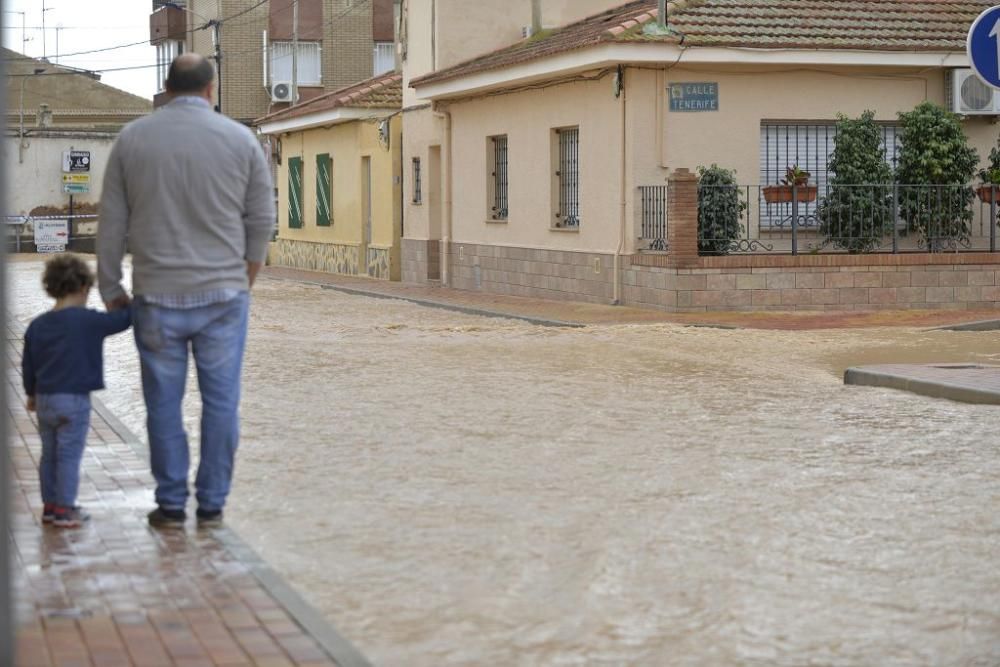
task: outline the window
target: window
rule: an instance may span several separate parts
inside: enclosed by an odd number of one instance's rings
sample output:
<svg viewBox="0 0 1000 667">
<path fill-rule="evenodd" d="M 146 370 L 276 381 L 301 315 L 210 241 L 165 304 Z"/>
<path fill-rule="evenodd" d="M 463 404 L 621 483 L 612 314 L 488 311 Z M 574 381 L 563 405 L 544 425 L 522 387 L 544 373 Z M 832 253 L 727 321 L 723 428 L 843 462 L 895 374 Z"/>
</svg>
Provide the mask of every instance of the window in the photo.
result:
<svg viewBox="0 0 1000 667">
<path fill-rule="evenodd" d="M 297 84 L 301 86 L 315 86 L 322 85 L 321 46 L 319 42 L 298 42 Z M 275 41 L 271 43 L 270 64 L 271 82 L 292 82 L 292 70 L 293 50 L 291 41 Z"/>
<path fill-rule="evenodd" d="M 160 93 L 166 91 L 166 81 L 171 63 L 177 56 L 184 52 L 184 42 L 176 40 L 167 40 L 157 44 L 156 48 L 157 52 L 157 65 L 156 69 L 157 77 L 157 92 Z"/>
<path fill-rule="evenodd" d="M 817 205 L 825 194 L 831 175 L 829 164 L 835 146 L 836 128 L 835 123 L 785 122 L 766 121 L 761 123 L 760 136 L 760 185 L 767 185 L 780 182 L 788 167 L 795 165 L 810 173 L 810 184 L 818 187 L 820 195 L 815 202 L 799 203 L 798 210 L 803 227 L 818 224 Z M 761 226 L 781 228 L 791 219 L 791 204 L 765 204 L 761 200 Z M 881 126 L 883 147 L 886 152 L 886 160 L 894 169 L 897 162 L 901 143 L 899 139 L 901 133 L 898 126 L 886 124 Z"/>
<path fill-rule="evenodd" d="M 487 151 L 488 167 L 490 176 L 488 181 L 489 215 L 491 220 L 500 221 L 506 221 L 508 217 L 508 196 L 509 192 L 508 179 L 508 139 L 506 135 L 490 137 L 487 143 Z"/>
<path fill-rule="evenodd" d="M 378 75 L 395 70 L 395 51 L 393 42 L 376 42 L 374 46 L 374 54 L 373 75 Z"/>
<path fill-rule="evenodd" d="M 579 185 L 579 127 L 555 130 L 555 136 L 558 170 L 555 175 L 558 194 L 558 205 L 556 213 L 555 228 L 578 228 L 580 224 Z"/>
<path fill-rule="evenodd" d="M 413 158 L 412 163 L 412 181 L 413 195 L 412 200 L 414 204 L 418 204 L 422 203 L 422 184 L 421 163 L 420 158 Z"/>
<path fill-rule="evenodd" d="M 332 159 L 329 154 L 319 154 L 316 159 L 316 193 L 317 201 L 316 218 L 317 226 L 330 226 L 332 222 L 332 170 L 333 166 Z"/>
<path fill-rule="evenodd" d="M 292 157 L 288 159 L 288 172 L 289 176 L 288 189 L 288 224 L 289 228 L 303 228 L 302 203 L 302 157 Z"/>
</svg>

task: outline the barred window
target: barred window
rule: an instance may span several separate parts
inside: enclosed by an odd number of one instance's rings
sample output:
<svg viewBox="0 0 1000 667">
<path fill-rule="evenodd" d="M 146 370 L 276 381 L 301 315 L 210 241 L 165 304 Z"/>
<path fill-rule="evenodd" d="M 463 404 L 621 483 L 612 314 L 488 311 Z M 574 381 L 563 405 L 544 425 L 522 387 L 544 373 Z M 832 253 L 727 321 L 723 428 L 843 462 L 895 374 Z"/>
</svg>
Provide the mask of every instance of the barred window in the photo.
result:
<svg viewBox="0 0 1000 667">
<path fill-rule="evenodd" d="M 558 186 L 558 207 L 555 226 L 561 228 L 578 228 L 580 224 L 579 195 L 579 127 L 556 129 L 558 156 L 558 170 L 556 174 Z"/>
<path fill-rule="evenodd" d="M 317 226 L 332 226 L 332 157 L 328 154 L 319 154 L 316 158 L 316 214 Z"/>
<path fill-rule="evenodd" d="M 290 228 L 303 228 L 302 192 L 303 164 L 301 157 L 291 157 L 288 161 L 288 224 Z"/>
<path fill-rule="evenodd" d="M 422 203 L 422 185 L 421 162 L 420 158 L 413 158 L 412 163 L 412 183 L 413 193 L 412 200 L 414 204 L 418 204 Z"/>
<path fill-rule="evenodd" d="M 488 146 L 488 155 L 490 174 L 489 182 L 490 188 L 489 197 L 490 219 L 500 221 L 507 220 L 508 216 L 509 177 L 508 166 L 508 139 L 506 135 L 489 137 Z"/>
</svg>

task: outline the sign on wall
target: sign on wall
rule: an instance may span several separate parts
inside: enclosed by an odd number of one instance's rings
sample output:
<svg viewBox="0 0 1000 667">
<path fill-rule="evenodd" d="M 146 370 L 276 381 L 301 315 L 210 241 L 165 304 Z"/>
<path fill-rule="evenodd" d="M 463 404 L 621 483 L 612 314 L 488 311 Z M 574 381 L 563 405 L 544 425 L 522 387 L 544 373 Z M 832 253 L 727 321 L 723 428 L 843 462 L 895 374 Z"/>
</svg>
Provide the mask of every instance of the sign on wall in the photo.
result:
<svg viewBox="0 0 1000 667">
<path fill-rule="evenodd" d="M 68 227 L 68 223 L 64 220 L 36 220 L 34 223 L 34 236 L 37 252 L 42 253 L 56 253 L 65 251 L 69 236 Z"/>
<path fill-rule="evenodd" d="M 62 171 L 68 173 L 89 172 L 91 165 L 91 155 L 90 151 L 85 151 L 71 150 L 63 152 L 63 166 Z"/>
<path fill-rule="evenodd" d="M 689 82 L 685 83 L 671 83 L 668 88 L 669 96 L 669 109 L 673 112 L 707 112 L 719 110 L 719 85 L 715 82 Z"/>
<path fill-rule="evenodd" d="M 90 173 L 69 173 L 62 175 L 63 192 L 70 194 L 85 194 L 90 192 Z"/>
</svg>

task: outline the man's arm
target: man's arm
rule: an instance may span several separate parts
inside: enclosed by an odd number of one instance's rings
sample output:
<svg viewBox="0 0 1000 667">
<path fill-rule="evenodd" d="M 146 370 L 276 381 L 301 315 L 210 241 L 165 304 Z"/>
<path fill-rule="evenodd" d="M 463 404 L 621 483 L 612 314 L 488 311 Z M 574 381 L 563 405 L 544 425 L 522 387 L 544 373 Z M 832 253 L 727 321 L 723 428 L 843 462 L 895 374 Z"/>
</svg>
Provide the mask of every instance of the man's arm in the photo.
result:
<svg viewBox="0 0 1000 667">
<path fill-rule="evenodd" d="M 268 248 L 276 218 L 272 177 L 264 153 L 256 139 L 251 140 L 250 172 L 247 191 L 245 197 L 244 222 L 246 238 L 246 252 L 247 272 L 250 285 L 252 286 L 258 273 L 266 258 Z"/>
<path fill-rule="evenodd" d="M 129 214 L 124 168 L 122 161 L 123 138 L 121 135 L 115 144 L 109 157 L 105 173 L 100 204 L 100 215 L 96 243 L 98 266 L 98 285 L 103 300 L 111 310 L 128 304 L 128 296 L 121 284 L 122 280 L 122 263 L 126 249 Z"/>
</svg>

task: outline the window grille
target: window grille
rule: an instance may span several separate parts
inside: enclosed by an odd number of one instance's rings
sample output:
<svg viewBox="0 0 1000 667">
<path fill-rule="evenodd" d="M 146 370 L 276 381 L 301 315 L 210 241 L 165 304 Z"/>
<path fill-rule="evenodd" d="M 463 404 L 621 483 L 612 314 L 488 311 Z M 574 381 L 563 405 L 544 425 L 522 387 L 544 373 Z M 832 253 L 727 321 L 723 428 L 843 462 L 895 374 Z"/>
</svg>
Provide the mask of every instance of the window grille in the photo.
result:
<svg viewBox="0 0 1000 667">
<path fill-rule="evenodd" d="M 491 137 L 492 151 L 492 171 L 491 176 L 492 192 L 491 217 L 495 220 L 507 220 L 508 214 L 509 178 L 508 165 L 508 140 L 507 135 Z"/>
<path fill-rule="evenodd" d="M 316 160 L 317 170 L 316 174 L 317 216 L 317 226 L 330 226 L 332 222 L 332 159 L 329 154 L 318 154 Z"/>
<path fill-rule="evenodd" d="M 288 159 L 289 186 L 289 200 L 288 220 L 290 228 L 303 228 L 302 203 L 302 157 L 292 157 Z"/>
<path fill-rule="evenodd" d="M 297 86 L 315 86 L 322 85 L 321 44 L 317 42 L 299 42 L 298 51 Z M 292 59 L 293 50 L 291 41 L 273 41 L 271 45 L 271 59 L 270 64 L 271 82 L 292 82 Z"/>
<path fill-rule="evenodd" d="M 413 195 L 412 200 L 414 204 L 420 204 L 422 201 L 422 184 L 421 163 L 420 158 L 413 158 L 412 163 L 412 179 Z"/>
<path fill-rule="evenodd" d="M 157 80 L 157 92 L 160 93 L 164 92 L 166 88 L 166 82 L 170 66 L 174 59 L 184 52 L 184 42 L 176 40 L 166 40 L 156 45 L 157 57 L 157 64 L 156 68 Z"/>
<path fill-rule="evenodd" d="M 557 215 L 556 227 L 578 227 L 580 223 L 579 200 L 579 128 L 569 128 L 557 131 L 558 137 L 559 163 L 559 170 L 557 174 L 559 185 L 559 209 Z"/>
<path fill-rule="evenodd" d="M 376 42 L 374 46 L 374 54 L 373 75 L 377 76 L 381 74 L 389 72 L 395 69 L 395 50 L 393 42 Z"/>
<path fill-rule="evenodd" d="M 784 176 L 787 168 L 794 165 L 810 173 L 810 185 L 817 186 L 820 195 L 815 202 L 799 202 L 798 207 L 801 226 L 818 225 L 816 207 L 826 192 L 832 175 L 828 167 L 835 147 L 836 127 L 834 123 L 784 122 L 762 122 L 760 132 L 760 184 L 765 185 L 779 183 Z M 763 227 L 781 227 L 791 214 L 791 204 L 765 204 L 762 198 L 760 222 Z M 887 161 L 894 169 L 897 163 L 901 146 L 899 139 L 901 131 L 897 125 L 881 124 Z"/>
</svg>

